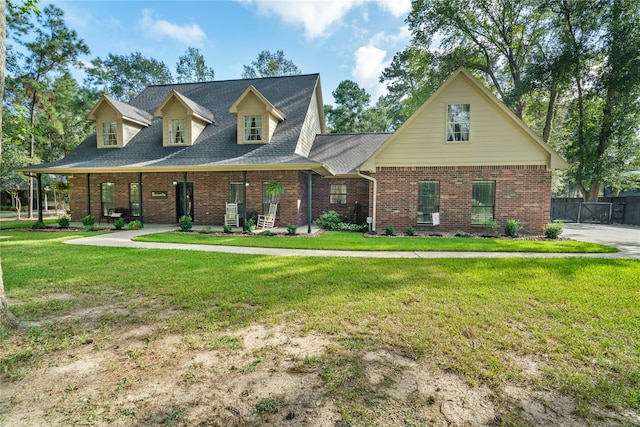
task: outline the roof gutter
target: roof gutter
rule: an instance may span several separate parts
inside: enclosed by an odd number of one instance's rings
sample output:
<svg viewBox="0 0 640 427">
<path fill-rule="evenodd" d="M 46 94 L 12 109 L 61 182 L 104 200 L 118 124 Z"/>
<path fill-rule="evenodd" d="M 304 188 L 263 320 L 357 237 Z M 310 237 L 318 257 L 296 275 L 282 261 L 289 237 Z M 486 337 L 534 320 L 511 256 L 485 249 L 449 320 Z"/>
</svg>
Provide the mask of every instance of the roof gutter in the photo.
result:
<svg viewBox="0 0 640 427">
<path fill-rule="evenodd" d="M 373 203 L 372 212 L 372 217 L 371 232 L 374 233 L 376 232 L 376 224 L 377 202 L 377 180 L 369 175 L 365 175 L 361 173 L 358 167 L 357 172 L 358 176 L 363 178 L 373 183 L 373 198 L 372 205 Z"/>
</svg>

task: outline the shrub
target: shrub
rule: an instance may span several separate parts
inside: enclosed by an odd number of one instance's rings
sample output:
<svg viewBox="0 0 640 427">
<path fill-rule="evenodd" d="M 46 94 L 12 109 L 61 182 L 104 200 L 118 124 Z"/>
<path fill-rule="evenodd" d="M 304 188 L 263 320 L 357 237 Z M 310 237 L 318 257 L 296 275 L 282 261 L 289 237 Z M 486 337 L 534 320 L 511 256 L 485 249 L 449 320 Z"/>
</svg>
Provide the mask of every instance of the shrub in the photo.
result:
<svg viewBox="0 0 640 427">
<path fill-rule="evenodd" d="M 223 232 L 226 233 L 232 233 L 232 227 L 228 225 L 224 225 L 223 228 Z"/>
<path fill-rule="evenodd" d="M 189 216 L 184 215 L 186 216 L 181 216 L 179 220 L 179 225 L 182 231 L 186 232 L 191 230 L 192 228 L 192 218 Z"/>
<path fill-rule="evenodd" d="M 245 223 L 245 229 L 251 231 L 254 229 L 255 229 L 255 222 L 253 218 L 249 218 Z"/>
<path fill-rule="evenodd" d="M 491 219 L 489 220 L 485 220 L 483 224 L 483 229 L 485 237 L 486 236 L 490 236 L 495 235 L 496 227 L 497 227 L 497 223 L 495 220 Z"/>
<path fill-rule="evenodd" d="M 456 230 L 453 235 L 455 236 L 453 237 L 460 237 L 460 238 L 464 237 L 468 237 L 468 234 L 465 232 L 461 230 Z"/>
<path fill-rule="evenodd" d="M 39 221 L 35 221 L 32 225 L 31 229 L 42 229 L 46 228 L 45 224 L 44 223 Z"/>
<path fill-rule="evenodd" d="M 138 230 L 142 228 L 142 224 L 139 220 L 135 220 L 128 223 L 127 228 L 130 230 Z"/>
<path fill-rule="evenodd" d="M 516 220 L 507 220 L 504 230 L 504 233 L 506 236 L 515 238 L 518 237 L 520 231 L 522 227 L 520 226 L 520 222 Z"/>
<path fill-rule="evenodd" d="M 385 229 L 385 233 L 387 236 L 391 236 L 395 235 L 395 230 L 393 225 L 387 225 Z"/>
<path fill-rule="evenodd" d="M 60 228 L 68 228 L 70 224 L 71 221 L 69 217 L 65 216 L 61 216 L 63 217 L 58 218 L 57 222 Z"/>
<path fill-rule="evenodd" d="M 545 236 L 546 237 L 550 239 L 557 239 L 562 232 L 564 226 L 563 222 L 555 221 L 550 223 L 546 224 L 543 231 Z"/>
<path fill-rule="evenodd" d="M 342 231 L 350 231 L 354 232 L 367 231 L 368 229 L 368 224 L 350 224 L 342 222 L 339 222 L 336 227 L 335 230 Z"/>
<path fill-rule="evenodd" d="M 275 234 L 272 234 L 270 230 L 264 230 L 258 234 L 261 236 L 271 236 Z"/>
<path fill-rule="evenodd" d="M 83 226 L 88 227 L 90 227 L 94 225 L 95 223 L 95 218 L 89 214 L 82 219 L 82 222 Z"/>
<path fill-rule="evenodd" d="M 331 210 L 323 213 L 314 223 L 324 229 L 333 230 L 338 228 L 338 224 L 342 222 L 339 214 L 335 211 Z"/>
<path fill-rule="evenodd" d="M 208 226 L 206 226 L 198 232 L 201 234 L 208 234 L 212 232 L 212 227 Z"/>
<path fill-rule="evenodd" d="M 405 230 L 405 234 L 408 236 L 416 236 L 416 229 L 413 227 L 409 227 Z"/>
<path fill-rule="evenodd" d="M 116 230 L 122 230 L 124 227 L 125 223 L 124 218 L 120 217 L 121 218 L 116 218 L 114 221 L 114 226 Z"/>
<path fill-rule="evenodd" d="M 297 232 L 297 226 L 293 224 L 288 224 L 287 227 L 287 234 L 290 235 L 295 235 Z"/>
</svg>

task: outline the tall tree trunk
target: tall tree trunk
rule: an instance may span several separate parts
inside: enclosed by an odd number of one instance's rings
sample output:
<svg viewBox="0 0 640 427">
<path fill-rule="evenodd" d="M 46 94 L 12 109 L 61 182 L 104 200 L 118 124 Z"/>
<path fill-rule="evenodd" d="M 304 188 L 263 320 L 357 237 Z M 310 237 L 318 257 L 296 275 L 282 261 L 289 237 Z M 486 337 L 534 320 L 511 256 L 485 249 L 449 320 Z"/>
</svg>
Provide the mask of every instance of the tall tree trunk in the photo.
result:
<svg viewBox="0 0 640 427">
<path fill-rule="evenodd" d="M 581 192 L 583 196 L 584 202 L 597 202 L 599 197 L 600 189 L 600 182 L 597 180 L 592 180 L 588 191 L 580 182 L 579 187 Z"/>
<path fill-rule="evenodd" d="M 549 139 L 555 107 L 555 103 L 557 98 L 557 92 L 555 89 L 551 89 L 549 95 L 548 107 L 547 109 L 544 128 L 543 131 L 542 138 L 544 142 L 548 143 Z"/>
<path fill-rule="evenodd" d="M 18 320 L 9 310 L 5 295 L 4 287 L 3 274 L 1 262 L 0 258 L 0 324 L 5 326 L 11 329 L 15 329 L 18 325 Z"/>
</svg>

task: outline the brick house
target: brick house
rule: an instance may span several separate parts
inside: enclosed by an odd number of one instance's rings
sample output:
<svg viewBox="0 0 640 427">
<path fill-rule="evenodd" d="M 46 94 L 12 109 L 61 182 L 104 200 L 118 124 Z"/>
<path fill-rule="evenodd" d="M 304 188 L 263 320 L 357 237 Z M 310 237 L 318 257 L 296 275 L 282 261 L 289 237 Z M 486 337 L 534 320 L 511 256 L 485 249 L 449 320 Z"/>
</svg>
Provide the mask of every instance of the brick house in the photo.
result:
<svg viewBox="0 0 640 427">
<path fill-rule="evenodd" d="M 508 219 L 519 219 L 526 230 L 537 232 L 549 221 L 551 172 L 568 164 L 467 71 L 459 68 L 396 133 L 326 134 L 319 76 L 315 74 L 271 78 L 150 86 L 128 104 L 103 96 L 87 116 L 96 123 L 96 131 L 62 160 L 23 168 L 22 172 L 68 175 L 71 187 L 70 201 L 72 221 L 78 221 L 87 214 L 102 218 L 115 209 L 126 210 L 127 216 L 148 223 L 174 223 L 186 213 L 199 225 L 222 225 L 226 202 L 238 202 L 242 217 L 264 212 L 271 201 L 265 190 L 269 181 L 281 181 L 286 191 L 278 197 L 278 226 L 309 224 L 324 211 L 335 210 L 349 221 L 361 223 L 372 216 L 372 230 L 391 224 L 399 230 L 411 226 L 421 231 L 471 231 L 491 218 L 502 224 Z"/>
</svg>

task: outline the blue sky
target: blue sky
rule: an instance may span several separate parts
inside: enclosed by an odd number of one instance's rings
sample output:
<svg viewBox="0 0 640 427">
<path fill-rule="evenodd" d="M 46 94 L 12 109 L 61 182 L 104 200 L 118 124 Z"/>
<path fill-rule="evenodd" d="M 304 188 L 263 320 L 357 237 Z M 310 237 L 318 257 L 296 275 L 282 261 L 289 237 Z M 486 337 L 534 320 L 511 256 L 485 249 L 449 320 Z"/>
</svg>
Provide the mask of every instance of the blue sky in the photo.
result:
<svg viewBox="0 0 640 427">
<path fill-rule="evenodd" d="M 190 46 L 197 47 L 203 54 L 208 65 L 214 68 L 217 80 L 240 79 L 244 64 L 248 65 L 264 50 L 283 50 L 286 58 L 291 60 L 305 73 L 320 73 L 325 105 L 334 102 L 331 93 L 343 79 L 354 80 L 372 95 L 372 104 L 386 89 L 377 80 L 395 54 L 409 42 L 410 36 L 405 20 L 410 10 L 410 0 L 302 0 L 294 1 L 272 0 L 128 1 L 57 0 L 52 2 L 65 12 L 65 22 L 90 46 L 91 54 L 83 60 L 88 61 L 96 57 L 105 58 L 108 53 L 127 55 L 138 50 L 145 56 L 161 60 L 174 72 L 177 59 Z M 40 8 L 49 3 L 43 0 L 40 4 Z"/>
</svg>

